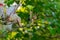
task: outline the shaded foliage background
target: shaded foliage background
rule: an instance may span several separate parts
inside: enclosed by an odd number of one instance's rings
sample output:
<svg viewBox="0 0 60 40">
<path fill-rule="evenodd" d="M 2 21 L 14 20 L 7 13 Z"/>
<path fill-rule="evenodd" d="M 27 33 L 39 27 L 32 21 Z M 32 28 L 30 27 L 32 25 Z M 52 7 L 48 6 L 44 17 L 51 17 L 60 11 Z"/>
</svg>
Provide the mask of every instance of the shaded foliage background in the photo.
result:
<svg viewBox="0 0 60 40">
<path fill-rule="evenodd" d="M 13 2 L 16 2 L 17 3 L 21 2 L 22 3 L 22 5 L 19 10 L 16 11 L 19 17 L 20 16 L 22 20 L 22 25 L 23 25 L 23 28 L 19 28 L 15 31 L 14 32 L 6 33 L 6 38 L 7 40 L 10 39 L 10 40 L 16 40 L 17 39 L 17 40 L 60 40 L 60 7 L 59 6 L 60 6 L 60 0 L 5 0 L 5 2 L 8 6 L 10 6 L 10 4 L 12 4 Z M 32 19 L 34 20 L 31 22 Z M 36 15 L 35 17 L 34 15 Z M 34 23 L 32 23 L 34 21 Z M 30 12 L 32 12 L 30 13 Z M 31 14 L 31 13 L 33 13 Z M 36 19 L 35 18 L 36 17 Z M 30 19 L 30 18 L 32 18 Z M 34 16 L 34 17 L 33 16 Z"/>
</svg>

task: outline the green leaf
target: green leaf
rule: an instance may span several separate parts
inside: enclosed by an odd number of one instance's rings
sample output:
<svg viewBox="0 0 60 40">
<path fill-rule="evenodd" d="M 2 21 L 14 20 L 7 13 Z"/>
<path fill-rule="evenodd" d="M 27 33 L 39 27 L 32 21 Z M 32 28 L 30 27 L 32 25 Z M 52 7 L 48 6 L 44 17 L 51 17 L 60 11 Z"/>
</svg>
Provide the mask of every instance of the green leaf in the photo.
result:
<svg viewBox="0 0 60 40">
<path fill-rule="evenodd" d="M 56 34 L 56 30 L 51 27 L 49 27 L 48 30 L 49 30 L 51 35 L 55 35 Z"/>
<path fill-rule="evenodd" d="M 25 6 L 30 9 L 28 10 L 32 10 L 34 7 L 35 6 L 29 5 Z"/>
</svg>

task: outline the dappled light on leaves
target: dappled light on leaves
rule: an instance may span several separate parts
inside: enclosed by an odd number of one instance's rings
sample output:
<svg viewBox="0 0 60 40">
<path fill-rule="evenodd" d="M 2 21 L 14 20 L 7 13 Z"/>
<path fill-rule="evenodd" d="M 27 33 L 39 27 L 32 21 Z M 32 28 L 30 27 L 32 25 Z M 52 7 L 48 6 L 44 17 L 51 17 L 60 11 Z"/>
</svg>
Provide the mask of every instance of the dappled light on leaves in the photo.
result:
<svg viewBox="0 0 60 40">
<path fill-rule="evenodd" d="M 7 9 L 8 7 L 12 6 L 13 3 L 15 2 L 20 5 L 20 6 L 16 9 L 16 13 L 21 18 L 21 25 L 22 25 L 22 27 L 18 27 L 17 23 L 15 23 L 16 21 L 13 22 L 13 23 L 10 24 L 13 24 L 13 26 L 11 31 L 5 31 L 5 29 L 1 31 L 0 31 L 0 34 L 4 34 L 5 36 L 4 38 L 2 38 L 3 40 L 60 40 L 60 1 L 59 0 L 5 0 L 4 4 L 7 4 L 5 6 L 7 6 Z M 6 23 L 3 23 L 3 21 L 0 20 L 0 26 L 2 26 L 3 25 L 4 26 L 4 28 L 6 28 L 3 24 L 5 24 L 6 25 Z M 11 15 L 14 16 L 14 17 L 11 19 L 10 17 L 10 20 L 11 20 L 17 17 L 13 15 Z M 6 10 L 4 6 L 4 13 L 6 14 Z M 0 16 L 0 19 L 1 19 L 1 16 Z M 13 9 L 12 7 L 11 9 Z M 20 19 L 18 18 L 18 19 Z M 19 20 L 20 21 L 20 20 Z M 14 24 L 15 23 L 15 24 Z M 10 28 L 11 28 L 11 27 Z"/>
</svg>

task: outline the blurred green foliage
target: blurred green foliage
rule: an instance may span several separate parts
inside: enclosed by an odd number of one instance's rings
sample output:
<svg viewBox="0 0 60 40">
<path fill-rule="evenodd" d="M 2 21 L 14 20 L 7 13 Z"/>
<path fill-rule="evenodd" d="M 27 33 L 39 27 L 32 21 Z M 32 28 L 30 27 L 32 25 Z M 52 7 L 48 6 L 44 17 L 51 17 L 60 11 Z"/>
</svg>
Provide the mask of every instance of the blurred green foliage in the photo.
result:
<svg viewBox="0 0 60 40">
<path fill-rule="evenodd" d="M 11 3 L 12 4 L 14 1 L 18 3 L 21 2 L 22 3 L 22 7 L 18 10 L 17 11 L 18 15 L 20 16 L 22 20 L 23 28 L 19 28 L 14 32 L 7 33 L 6 39 L 9 40 L 7 39 L 14 40 L 60 40 L 59 37 L 60 39 L 60 0 L 6 0 L 5 2 L 9 7 Z M 35 21 L 35 23 L 34 24 L 28 23 L 31 21 L 29 20 L 30 14 L 29 15 L 30 11 L 32 12 L 32 16 L 35 15 L 37 15 L 37 19 L 33 21 Z"/>
</svg>

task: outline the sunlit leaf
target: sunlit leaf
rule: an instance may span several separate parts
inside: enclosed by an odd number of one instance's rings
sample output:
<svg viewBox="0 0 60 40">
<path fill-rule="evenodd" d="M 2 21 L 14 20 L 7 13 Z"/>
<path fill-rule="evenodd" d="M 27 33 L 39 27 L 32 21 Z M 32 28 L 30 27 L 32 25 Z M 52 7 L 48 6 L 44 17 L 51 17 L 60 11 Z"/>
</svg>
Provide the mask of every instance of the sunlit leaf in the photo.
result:
<svg viewBox="0 0 60 40">
<path fill-rule="evenodd" d="M 30 11 L 31 10 L 35 7 L 31 5 L 27 5 L 27 9 L 28 7 Z"/>
<path fill-rule="evenodd" d="M 12 32 L 11 34 L 11 38 L 15 37 L 15 35 L 19 32 Z"/>
</svg>

